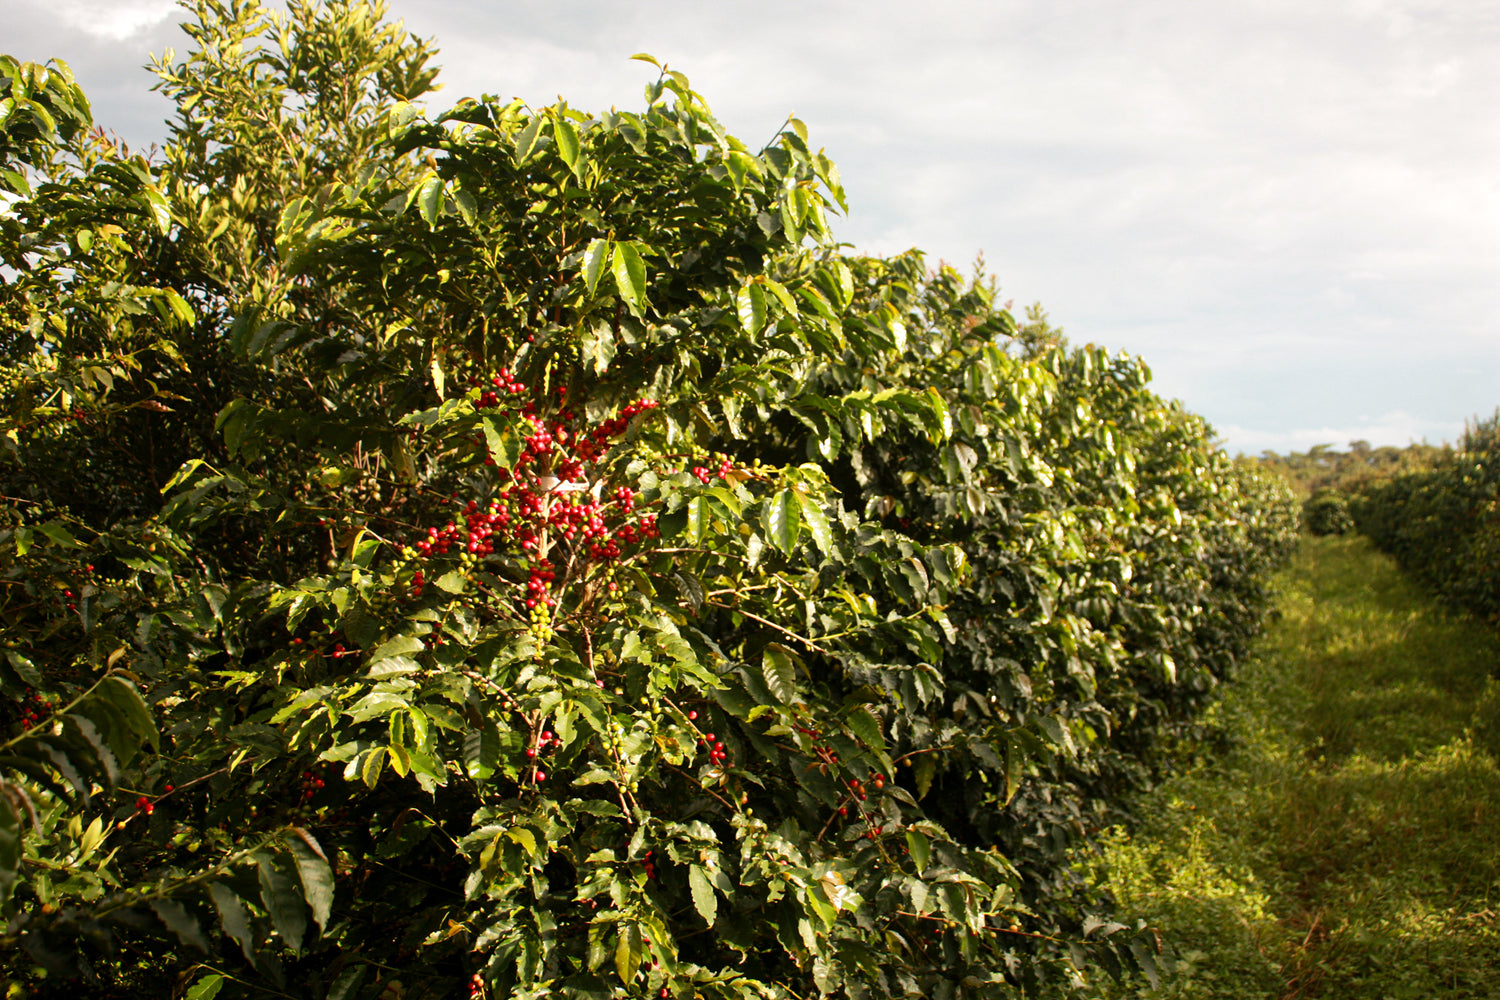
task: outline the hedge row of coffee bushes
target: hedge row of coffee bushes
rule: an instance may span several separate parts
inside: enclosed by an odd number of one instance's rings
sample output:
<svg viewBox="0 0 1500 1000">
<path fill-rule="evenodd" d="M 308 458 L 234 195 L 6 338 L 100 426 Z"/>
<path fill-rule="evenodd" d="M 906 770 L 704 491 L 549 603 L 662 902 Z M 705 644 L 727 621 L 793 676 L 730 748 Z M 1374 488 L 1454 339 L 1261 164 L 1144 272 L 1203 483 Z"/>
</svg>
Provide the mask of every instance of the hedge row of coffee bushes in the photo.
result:
<svg viewBox="0 0 1500 1000">
<path fill-rule="evenodd" d="M 906 254 L 884 260 L 841 253 L 827 218 L 844 207 L 838 171 L 795 120 L 760 150 L 727 135 L 682 74 L 661 67 L 638 114 L 469 99 L 430 119 L 406 101 L 432 88 L 429 52 L 364 3 L 294 4 L 283 20 L 256 4 L 195 0 L 192 53 L 157 70 L 179 113 L 162 157 L 150 163 L 91 130 L 87 102 L 64 70 L 1 62 L 0 181 L 16 200 L 0 228 L 5 355 L 0 689 L 10 714 L 0 770 L 0 950 L 20 990 L 76 980 L 114 996 L 501 997 L 999 997 L 1127 967 L 1154 974 L 1155 936 L 1110 921 L 1106 888 L 1080 884 L 1066 858 L 1156 766 L 1163 737 L 1182 731 L 1243 658 L 1268 608 L 1267 577 L 1295 540 L 1297 512 L 1287 487 L 1225 457 L 1202 420 L 1155 396 L 1139 360 L 1025 335 L 985 282 Z"/>
<path fill-rule="evenodd" d="M 1395 558 L 1401 566 L 1457 606 L 1500 625 L 1500 419 L 1498 415 L 1469 427 L 1458 448 L 1440 457 L 1431 469 L 1368 483 L 1352 496 L 1349 507 L 1358 530 Z"/>
</svg>

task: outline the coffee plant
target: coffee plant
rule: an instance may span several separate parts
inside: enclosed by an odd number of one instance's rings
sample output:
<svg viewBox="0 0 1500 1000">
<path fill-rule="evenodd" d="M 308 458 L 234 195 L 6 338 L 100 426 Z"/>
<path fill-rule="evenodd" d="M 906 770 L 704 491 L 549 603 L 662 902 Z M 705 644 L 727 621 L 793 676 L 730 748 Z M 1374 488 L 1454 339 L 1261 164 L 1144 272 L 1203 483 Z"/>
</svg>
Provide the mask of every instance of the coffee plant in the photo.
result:
<svg viewBox="0 0 1500 1000">
<path fill-rule="evenodd" d="M 1453 605 L 1500 625 L 1500 416 L 1470 424 L 1457 448 L 1436 460 L 1431 468 L 1371 482 L 1351 498 L 1350 509 L 1356 528 L 1396 559 L 1397 563 Z"/>
<path fill-rule="evenodd" d="M 1354 530 L 1354 522 L 1349 510 L 1349 500 L 1341 491 L 1330 489 L 1321 489 L 1303 503 L 1303 519 L 1308 531 L 1314 535 L 1341 535 Z"/>
<path fill-rule="evenodd" d="M 481 97 L 429 114 L 412 102 L 433 88 L 432 50 L 360 0 L 291 3 L 282 15 L 253 0 L 190 0 L 190 54 L 154 66 L 178 113 L 160 156 L 143 158 L 97 128 L 65 66 L 0 61 L 1 311 L 4 340 L 0 693 L 10 715 L 0 767 L 0 948 L 20 992 L 67 987 L 112 996 L 792 998 L 812 995 L 1006 997 L 1133 968 L 1155 976 L 1156 935 L 1111 920 L 1107 887 L 1084 884 L 1066 856 L 1158 771 L 1161 738 L 1182 732 L 1242 658 L 1268 606 L 1266 578 L 1294 540 L 1298 514 L 1286 487 L 1224 457 L 1202 420 L 1154 396 L 1140 361 L 1017 326 L 984 276 L 842 252 L 829 221 L 847 208 L 837 169 L 795 118 L 759 149 L 728 135 L 683 74 L 654 62 L 641 110 L 597 113 Z"/>
</svg>

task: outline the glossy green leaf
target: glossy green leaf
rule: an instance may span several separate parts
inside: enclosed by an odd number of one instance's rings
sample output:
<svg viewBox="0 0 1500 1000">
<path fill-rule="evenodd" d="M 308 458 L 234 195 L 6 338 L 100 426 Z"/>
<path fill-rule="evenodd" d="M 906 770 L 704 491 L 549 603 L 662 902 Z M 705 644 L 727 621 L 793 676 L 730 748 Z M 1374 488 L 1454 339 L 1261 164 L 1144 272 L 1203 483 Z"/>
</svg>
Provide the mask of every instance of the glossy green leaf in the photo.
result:
<svg viewBox="0 0 1500 1000">
<path fill-rule="evenodd" d="M 644 948 L 639 927 L 635 923 L 620 924 L 614 959 L 616 971 L 622 983 L 629 987 L 634 981 L 643 958 Z"/>
<path fill-rule="evenodd" d="M 618 293 L 634 315 L 641 316 L 647 304 L 646 275 L 644 262 L 635 243 L 619 243 L 614 245 L 612 259 L 612 272 Z"/>
<path fill-rule="evenodd" d="M 554 139 L 560 157 L 569 168 L 577 174 L 580 164 L 580 149 L 579 136 L 575 127 L 566 120 L 558 119 L 553 124 Z"/>
<path fill-rule="evenodd" d="M 909 828 L 905 831 L 905 839 L 909 853 L 918 873 L 924 872 L 928 867 L 930 860 L 930 843 L 926 835 L 917 830 Z"/>
<path fill-rule="evenodd" d="M 750 284 L 740 289 L 736 295 L 736 303 L 737 313 L 741 324 L 748 334 L 757 334 L 765 327 L 767 320 L 767 307 L 764 287 L 758 284 Z"/>
<path fill-rule="evenodd" d="M 797 491 L 790 489 L 783 489 L 776 493 L 768 502 L 764 518 L 767 538 L 782 552 L 789 555 L 795 550 L 800 536 L 801 520 L 801 504 Z"/>
<path fill-rule="evenodd" d="M 817 547 L 828 557 L 835 555 L 832 530 L 828 519 L 820 505 L 813 499 L 804 494 L 798 493 L 797 498 L 801 521 L 806 524 L 810 535 Z"/>
<path fill-rule="evenodd" d="M 590 242 L 584 253 L 583 262 L 583 272 L 586 288 L 590 297 L 595 294 L 599 280 L 607 265 L 613 258 L 613 245 L 608 239 L 596 238 Z"/>
</svg>

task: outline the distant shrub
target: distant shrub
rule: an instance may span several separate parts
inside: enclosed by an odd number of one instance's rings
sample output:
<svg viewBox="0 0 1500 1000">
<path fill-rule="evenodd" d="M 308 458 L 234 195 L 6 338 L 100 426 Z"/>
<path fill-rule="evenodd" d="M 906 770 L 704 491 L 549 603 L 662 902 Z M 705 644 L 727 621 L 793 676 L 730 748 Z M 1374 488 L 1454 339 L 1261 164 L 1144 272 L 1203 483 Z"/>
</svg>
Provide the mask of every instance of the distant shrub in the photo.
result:
<svg viewBox="0 0 1500 1000">
<path fill-rule="evenodd" d="M 1327 489 L 1319 491 L 1303 504 L 1303 521 L 1313 535 L 1342 535 L 1354 529 L 1355 525 L 1350 511 L 1347 496 L 1336 490 Z"/>
<path fill-rule="evenodd" d="M 1402 475 L 1365 486 L 1354 498 L 1349 508 L 1359 531 L 1396 558 L 1399 564 L 1453 604 L 1500 624 L 1500 415 L 1478 422 L 1467 431 L 1460 447 L 1429 471 Z"/>
</svg>

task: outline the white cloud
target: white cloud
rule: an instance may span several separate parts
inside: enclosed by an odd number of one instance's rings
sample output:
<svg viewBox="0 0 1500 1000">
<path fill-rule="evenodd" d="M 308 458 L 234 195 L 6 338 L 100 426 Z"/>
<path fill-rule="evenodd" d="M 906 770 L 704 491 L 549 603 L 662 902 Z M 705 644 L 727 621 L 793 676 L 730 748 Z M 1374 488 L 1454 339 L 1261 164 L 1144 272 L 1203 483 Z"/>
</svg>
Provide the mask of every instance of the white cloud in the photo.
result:
<svg viewBox="0 0 1500 1000">
<path fill-rule="evenodd" d="M 50 0 L 48 5 L 69 28 L 96 37 L 116 42 L 121 42 L 163 22 L 179 10 L 173 0 Z"/>
</svg>

